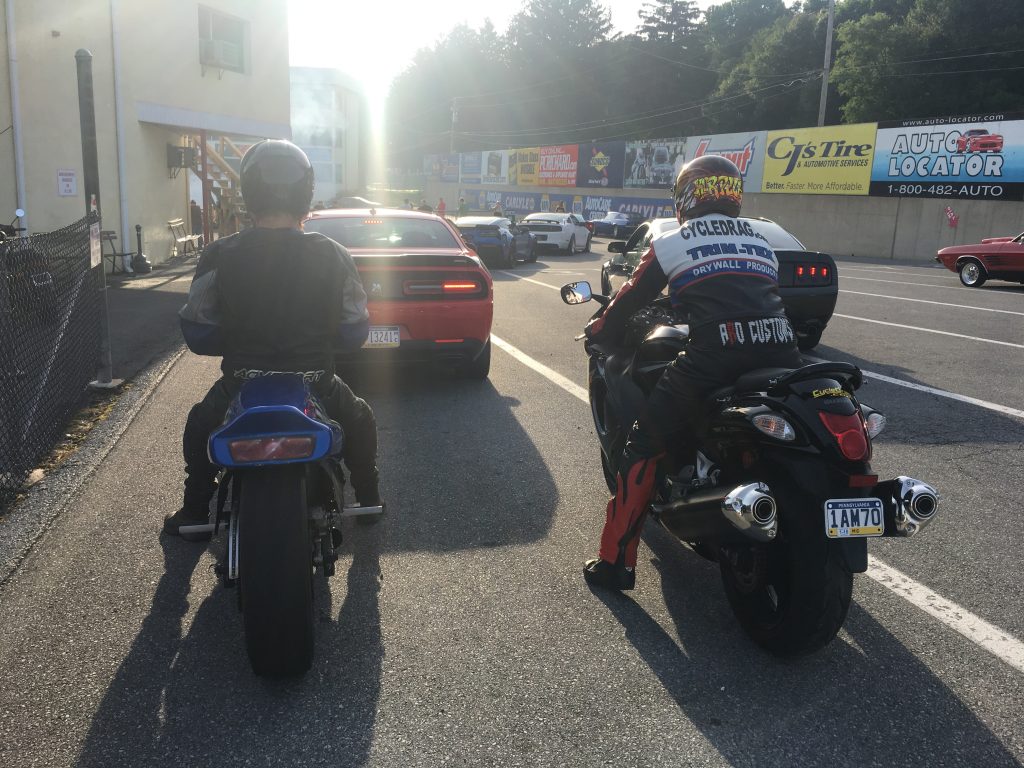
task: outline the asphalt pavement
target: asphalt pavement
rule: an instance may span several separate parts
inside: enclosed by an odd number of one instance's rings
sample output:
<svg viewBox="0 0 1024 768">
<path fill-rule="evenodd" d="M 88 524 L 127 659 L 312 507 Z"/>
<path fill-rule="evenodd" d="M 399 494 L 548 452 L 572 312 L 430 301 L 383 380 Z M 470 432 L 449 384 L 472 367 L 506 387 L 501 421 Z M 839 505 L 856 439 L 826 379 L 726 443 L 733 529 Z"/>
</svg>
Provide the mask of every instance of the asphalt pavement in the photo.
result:
<svg viewBox="0 0 1024 768">
<path fill-rule="evenodd" d="M 315 667 L 303 680 L 272 684 L 253 678 L 248 667 L 234 593 L 217 585 L 212 568 L 218 548 L 158 537 L 161 516 L 180 503 L 180 436 L 186 412 L 217 376 L 217 361 L 186 354 L 154 377 L 140 408 L 124 416 L 124 430 L 0 590 L 0 766 L 596 766 L 1014 766 L 1024 760 L 1024 598 L 1019 587 L 1024 428 L 1024 287 L 991 283 L 980 289 L 963 289 L 952 273 L 925 265 L 840 261 L 840 304 L 814 356 L 855 361 L 870 373 L 861 398 L 890 417 L 872 460 L 882 476 L 906 473 L 936 484 L 943 496 L 938 520 L 918 538 L 870 542 L 876 569 L 855 579 L 854 603 L 844 629 L 829 647 L 808 659 L 781 663 L 747 641 L 729 610 L 715 568 L 650 524 L 643 537 L 636 592 L 621 597 L 592 593 L 581 580 L 581 563 L 596 550 L 606 495 L 588 408 L 572 388 L 585 385 L 585 355 L 573 338 L 591 312 L 562 304 L 555 289 L 566 281 L 598 278 L 604 245 L 591 254 L 542 256 L 538 263 L 495 273 L 495 348 L 490 381 L 475 383 L 428 372 L 386 371 L 353 379 L 378 414 L 387 520 L 375 528 L 348 528 L 337 578 L 317 585 L 318 632 Z M 907 576 L 901 587 L 885 580 L 886 567 Z"/>
</svg>

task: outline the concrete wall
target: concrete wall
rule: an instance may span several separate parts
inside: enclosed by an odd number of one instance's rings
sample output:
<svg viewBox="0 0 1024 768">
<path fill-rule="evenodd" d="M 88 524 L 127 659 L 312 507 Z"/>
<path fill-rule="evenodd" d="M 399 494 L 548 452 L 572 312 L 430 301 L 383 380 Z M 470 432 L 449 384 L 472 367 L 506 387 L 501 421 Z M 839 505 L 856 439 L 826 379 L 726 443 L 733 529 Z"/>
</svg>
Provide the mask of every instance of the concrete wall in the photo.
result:
<svg viewBox="0 0 1024 768">
<path fill-rule="evenodd" d="M 985 237 L 1015 235 L 1024 232 L 1024 202 L 887 198 L 861 196 L 797 195 L 755 193 L 744 195 L 744 215 L 765 217 L 776 221 L 798 236 L 809 248 L 841 256 L 886 259 L 932 261 L 938 249 L 956 244 L 978 242 Z M 496 191 L 636 197 L 667 201 L 667 192 L 659 190 L 589 190 L 568 188 L 514 187 L 492 186 L 485 189 Z M 440 195 L 444 197 L 450 211 L 456 210 L 461 184 L 427 181 L 424 191 L 425 198 L 433 205 Z M 944 210 L 948 205 L 959 215 L 958 228 L 950 228 Z"/>
<path fill-rule="evenodd" d="M 18 206 L 14 140 L 14 130 L 7 128 L 13 124 L 10 85 L 9 55 L 7 41 L 6 14 L 0 9 L 0 131 L 7 129 L 0 137 L 0 221 L 6 224 L 14 217 L 14 211 Z"/>
</svg>

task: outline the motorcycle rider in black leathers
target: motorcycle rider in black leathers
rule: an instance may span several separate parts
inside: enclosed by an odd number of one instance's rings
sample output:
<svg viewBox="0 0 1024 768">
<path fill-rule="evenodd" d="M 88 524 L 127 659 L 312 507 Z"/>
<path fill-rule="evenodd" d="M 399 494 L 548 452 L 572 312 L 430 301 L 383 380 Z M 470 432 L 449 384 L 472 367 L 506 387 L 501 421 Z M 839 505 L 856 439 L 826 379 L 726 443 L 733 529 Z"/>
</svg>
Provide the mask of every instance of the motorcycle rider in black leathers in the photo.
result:
<svg viewBox="0 0 1024 768">
<path fill-rule="evenodd" d="M 696 456 L 694 431 L 708 395 L 719 388 L 731 385 L 744 372 L 765 367 L 796 368 L 802 363 L 778 290 L 778 262 L 767 241 L 739 218 L 742 196 L 742 177 L 736 165 L 722 156 L 702 156 L 687 163 L 678 173 L 672 192 L 680 228 L 656 237 L 631 276 L 604 311 L 587 326 L 586 335 L 592 342 L 621 346 L 628 319 L 656 298 L 667 285 L 675 313 L 685 316 L 691 329 L 687 349 L 663 372 L 640 417 L 630 431 L 616 478 L 616 494 L 608 502 L 598 558 L 586 562 L 583 575 L 589 584 L 615 590 L 633 589 L 638 544 L 655 481 L 657 463 L 670 439 L 686 440 L 687 455 Z"/>
<path fill-rule="evenodd" d="M 163 532 L 180 536 L 179 526 L 207 524 L 218 471 L 207 456 L 208 435 L 221 424 L 229 404 L 245 380 L 282 372 L 301 373 L 322 402 L 329 416 L 341 424 L 346 438 L 345 460 L 356 497 L 361 506 L 379 506 L 376 424 L 370 407 L 335 375 L 334 350 L 357 350 L 366 339 L 368 328 L 367 298 L 351 255 L 342 246 L 321 234 L 301 231 L 312 198 L 314 181 L 313 168 L 302 150 L 288 141 L 268 140 L 253 145 L 241 159 L 240 176 L 242 195 L 255 227 L 210 243 L 202 252 L 186 303 L 179 314 L 185 342 L 195 354 L 222 356 L 222 376 L 188 415 L 182 441 L 186 471 L 183 507 L 164 521 Z M 189 532 L 189 539 L 210 538 Z"/>
</svg>

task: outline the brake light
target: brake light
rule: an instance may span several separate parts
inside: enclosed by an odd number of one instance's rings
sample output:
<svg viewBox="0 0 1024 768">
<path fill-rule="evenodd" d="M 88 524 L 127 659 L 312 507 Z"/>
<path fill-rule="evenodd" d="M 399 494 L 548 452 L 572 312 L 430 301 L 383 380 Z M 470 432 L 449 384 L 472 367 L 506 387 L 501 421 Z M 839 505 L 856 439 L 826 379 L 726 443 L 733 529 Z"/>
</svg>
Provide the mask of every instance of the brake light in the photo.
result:
<svg viewBox="0 0 1024 768">
<path fill-rule="evenodd" d="M 817 269 L 815 266 L 811 266 L 810 269 L 810 274 L 812 277 L 816 275 L 817 271 Z"/>
<path fill-rule="evenodd" d="M 829 271 L 828 267 L 822 267 L 821 272 L 822 277 L 827 277 Z"/>
<path fill-rule="evenodd" d="M 368 219 L 361 222 L 365 225 L 381 225 L 385 222 L 380 219 Z"/>
<path fill-rule="evenodd" d="M 816 285 L 828 285 L 830 282 L 830 271 L 829 267 L 817 264 L 799 264 L 795 266 L 794 273 L 795 278 L 798 283 Z"/>
<path fill-rule="evenodd" d="M 451 293 L 458 294 L 473 293 L 479 291 L 479 284 L 474 281 L 446 281 L 442 283 L 442 291 L 447 294 Z"/>
<path fill-rule="evenodd" d="M 798 277 L 802 277 L 804 275 L 805 269 L 803 266 L 798 266 L 796 270 L 796 274 Z"/>
<path fill-rule="evenodd" d="M 229 450 L 232 460 L 238 463 L 247 463 L 269 461 L 295 460 L 309 457 L 313 453 L 315 442 L 313 435 L 300 435 L 298 436 L 275 436 L 253 439 L 232 440 L 229 444 Z"/>
<path fill-rule="evenodd" d="M 836 440 L 840 450 L 844 457 L 852 461 L 864 460 L 870 457 L 870 443 L 865 430 L 864 423 L 858 414 L 842 415 L 822 411 L 818 413 L 822 422 Z"/>
</svg>

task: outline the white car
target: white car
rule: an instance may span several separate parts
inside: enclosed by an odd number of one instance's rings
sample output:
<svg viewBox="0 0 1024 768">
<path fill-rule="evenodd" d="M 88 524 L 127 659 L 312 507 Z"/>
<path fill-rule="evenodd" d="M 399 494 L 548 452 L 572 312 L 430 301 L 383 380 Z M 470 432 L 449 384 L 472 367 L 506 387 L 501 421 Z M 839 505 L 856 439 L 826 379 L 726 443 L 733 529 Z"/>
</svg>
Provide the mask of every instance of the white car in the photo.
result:
<svg viewBox="0 0 1024 768">
<path fill-rule="evenodd" d="M 537 235 L 537 248 L 555 248 L 571 254 L 590 251 L 592 235 L 581 216 L 571 213 L 533 213 L 526 216 L 520 223 L 521 227 Z"/>
</svg>

